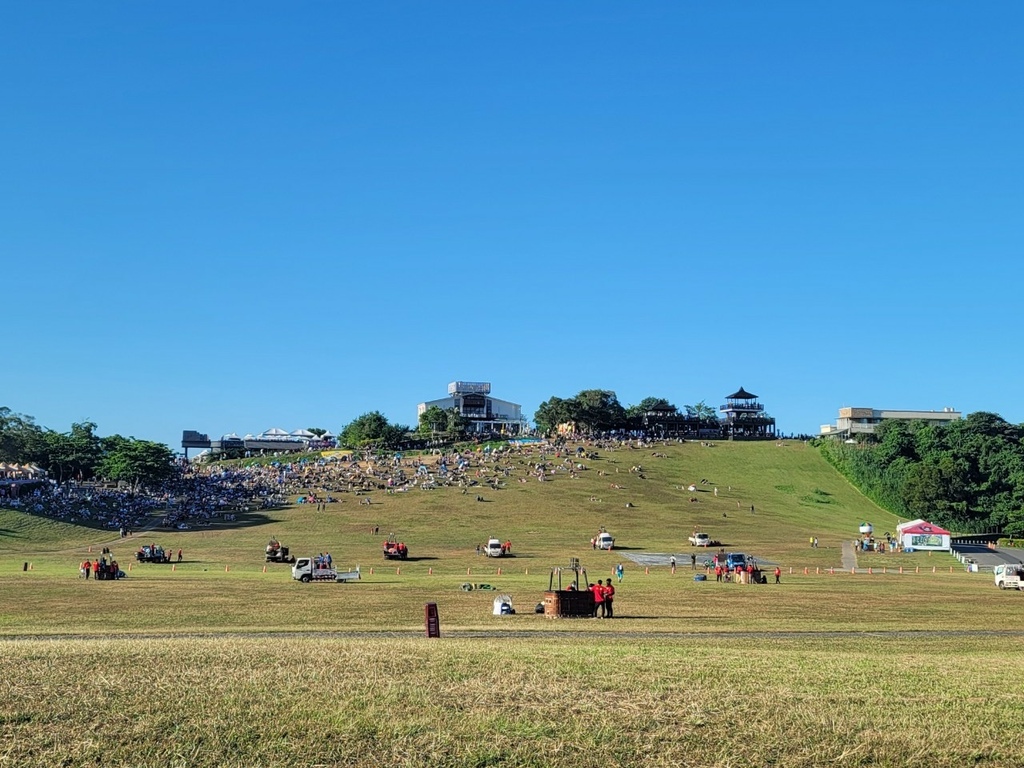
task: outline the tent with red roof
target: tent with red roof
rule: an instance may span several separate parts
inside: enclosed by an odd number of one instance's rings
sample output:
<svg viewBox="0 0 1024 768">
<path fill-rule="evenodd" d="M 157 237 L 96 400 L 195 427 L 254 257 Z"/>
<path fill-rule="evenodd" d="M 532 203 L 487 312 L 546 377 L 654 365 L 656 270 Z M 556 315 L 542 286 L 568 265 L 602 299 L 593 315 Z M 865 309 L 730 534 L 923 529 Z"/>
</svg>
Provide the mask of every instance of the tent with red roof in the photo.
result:
<svg viewBox="0 0 1024 768">
<path fill-rule="evenodd" d="M 897 525 L 897 534 L 904 551 L 919 550 L 932 550 L 949 551 L 951 547 L 951 533 L 947 530 L 923 520 L 919 519 Z"/>
</svg>

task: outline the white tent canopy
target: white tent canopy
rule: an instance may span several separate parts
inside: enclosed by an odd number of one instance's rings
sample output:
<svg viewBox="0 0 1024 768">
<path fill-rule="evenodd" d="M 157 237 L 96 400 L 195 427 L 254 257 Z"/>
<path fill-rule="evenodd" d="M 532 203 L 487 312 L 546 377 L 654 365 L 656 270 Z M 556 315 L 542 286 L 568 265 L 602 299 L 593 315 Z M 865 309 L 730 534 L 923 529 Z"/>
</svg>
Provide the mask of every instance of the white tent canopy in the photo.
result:
<svg viewBox="0 0 1024 768">
<path fill-rule="evenodd" d="M 261 433 L 260 437 L 287 437 L 288 433 L 282 429 L 276 427 L 267 430 Z"/>
<path fill-rule="evenodd" d="M 296 437 L 311 438 L 315 437 L 314 433 L 306 429 L 297 429 L 290 433 L 290 436 Z"/>
</svg>

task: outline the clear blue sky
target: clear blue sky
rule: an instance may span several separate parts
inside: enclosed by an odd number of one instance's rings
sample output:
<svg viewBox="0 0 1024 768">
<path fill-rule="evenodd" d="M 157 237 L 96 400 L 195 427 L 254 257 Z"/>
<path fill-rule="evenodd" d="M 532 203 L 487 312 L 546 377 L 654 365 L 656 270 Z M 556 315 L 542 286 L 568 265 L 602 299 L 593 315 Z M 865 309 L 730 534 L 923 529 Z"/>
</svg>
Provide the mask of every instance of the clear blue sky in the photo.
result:
<svg viewBox="0 0 1024 768">
<path fill-rule="evenodd" d="M 0 14 L 3 115 L 0 126 L 0 254 L 6 358 L 0 374 L 0 403 L 62 432 L 81 419 L 97 421 L 99 430 L 178 444 L 184 427 L 219 434 L 317 426 L 337 430 L 365 411 L 380 410 L 393 422 L 415 424 L 417 402 L 444 396 L 451 379 L 491 381 L 494 396 L 522 403 L 530 417 L 541 401 L 591 388 L 613 389 L 625 406 L 655 395 L 681 406 L 704 400 L 715 406 L 741 385 L 759 396 L 784 433 L 814 432 L 844 405 L 996 412 L 1015 423 L 1023 421 L 1019 348 L 1024 160 L 1024 5 L 1017 3 L 899 2 L 275 3 L 271 2 L 7 2 Z"/>
</svg>

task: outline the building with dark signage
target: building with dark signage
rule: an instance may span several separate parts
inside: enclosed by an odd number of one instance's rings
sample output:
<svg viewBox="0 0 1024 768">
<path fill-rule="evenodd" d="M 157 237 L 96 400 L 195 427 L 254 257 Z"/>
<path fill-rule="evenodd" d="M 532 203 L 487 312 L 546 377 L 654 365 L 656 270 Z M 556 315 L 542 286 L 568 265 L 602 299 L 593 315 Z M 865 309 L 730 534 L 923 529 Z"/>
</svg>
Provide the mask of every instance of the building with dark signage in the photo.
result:
<svg viewBox="0 0 1024 768">
<path fill-rule="evenodd" d="M 479 434 L 489 433 L 518 434 L 526 430 L 527 423 L 522 414 L 522 405 L 502 400 L 490 396 L 491 384 L 486 382 L 475 382 L 453 381 L 448 386 L 448 397 L 420 403 L 417 408 L 417 419 L 430 408 L 435 406 L 445 411 L 455 410 L 469 422 L 468 431 Z"/>
</svg>

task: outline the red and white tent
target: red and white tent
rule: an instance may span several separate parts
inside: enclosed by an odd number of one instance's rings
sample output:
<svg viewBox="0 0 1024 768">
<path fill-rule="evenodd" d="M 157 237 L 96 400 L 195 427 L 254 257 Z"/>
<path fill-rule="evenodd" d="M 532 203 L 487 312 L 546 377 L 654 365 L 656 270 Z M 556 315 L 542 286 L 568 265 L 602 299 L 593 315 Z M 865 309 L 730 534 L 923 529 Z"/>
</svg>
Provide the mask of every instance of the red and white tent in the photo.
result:
<svg viewBox="0 0 1024 768">
<path fill-rule="evenodd" d="M 897 525 L 897 535 L 902 545 L 905 550 L 934 550 L 949 551 L 951 547 L 951 533 L 943 528 L 923 520 L 919 519 Z"/>
</svg>

